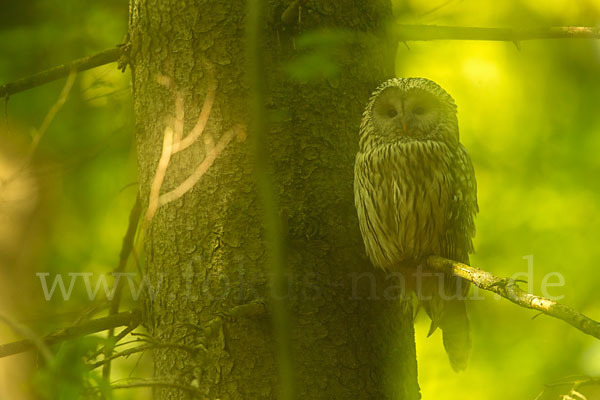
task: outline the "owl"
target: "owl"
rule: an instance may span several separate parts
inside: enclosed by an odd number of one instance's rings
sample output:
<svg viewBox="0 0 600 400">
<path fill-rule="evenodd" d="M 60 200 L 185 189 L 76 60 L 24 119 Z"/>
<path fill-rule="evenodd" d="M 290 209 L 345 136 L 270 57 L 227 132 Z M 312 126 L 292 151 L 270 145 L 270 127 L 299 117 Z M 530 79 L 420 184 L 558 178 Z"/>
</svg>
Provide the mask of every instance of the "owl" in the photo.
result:
<svg viewBox="0 0 600 400">
<path fill-rule="evenodd" d="M 383 83 L 374 91 L 364 111 L 359 137 L 359 150 L 355 159 L 354 182 L 354 197 L 361 232 L 367 255 L 375 266 L 400 276 L 410 297 L 416 297 L 431 319 L 430 335 L 438 327 L 442 329 L 443 342 L 452 367 L 457 371 L 465 369 L 471 344 L 465 298 L 468 288 L 467 282 L 460 278 L 428 270 L 426 262 L 427 256 L 436 255 L 468 264 L 473 249 L 472 239 L 475 233 L 474 217 L 478 210 L 474 169 L 465 148 L 460 144 L 456 105 L 451 96 L 435 82 L 422 78 L 394 78 Z"/>
</svg>

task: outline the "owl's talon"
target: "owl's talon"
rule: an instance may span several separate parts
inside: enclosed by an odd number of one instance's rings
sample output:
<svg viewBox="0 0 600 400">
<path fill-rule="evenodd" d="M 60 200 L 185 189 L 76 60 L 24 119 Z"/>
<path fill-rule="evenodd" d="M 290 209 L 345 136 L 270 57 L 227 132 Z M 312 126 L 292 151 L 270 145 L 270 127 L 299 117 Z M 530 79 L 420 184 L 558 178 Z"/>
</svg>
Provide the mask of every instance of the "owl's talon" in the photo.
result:
<svg viewBox="0 0 600 400">
<path fill-rule="evenodd" d="M 501 279 L 497 281 L 492 283 L 490 286 L 491 287 L 499 287 L 504 288 L 508 286 L 508 285 L 512 285 L 509 279 Z"/>
</svg>

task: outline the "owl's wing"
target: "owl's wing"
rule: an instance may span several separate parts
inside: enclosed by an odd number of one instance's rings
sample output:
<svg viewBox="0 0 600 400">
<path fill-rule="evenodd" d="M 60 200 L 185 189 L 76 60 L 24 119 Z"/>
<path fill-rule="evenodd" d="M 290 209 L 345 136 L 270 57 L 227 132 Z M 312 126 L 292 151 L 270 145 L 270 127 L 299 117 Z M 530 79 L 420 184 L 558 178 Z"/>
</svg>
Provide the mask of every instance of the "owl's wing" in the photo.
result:
<svg viewBox="0 0 600 400">
<path fill-rule="evenodd" d="M 474 218 L 478 210 L 474 169 L 468 154 L 463 146 L 459 144 L 456 151 L 456 158 L 452 168 L 453 190 L 449 211 L 448 229 L 445 242 L 446 257 L 464 263 L 469 263 L 469 254 L 473 252 L 473 245 L 472 240 L 475 234 Z M 464 298 L 451 298 L 443 302 L 442 309 L 432 320 L 432 328 L 438 324 L 442 328 L 444 345 L 452 366 L 456 371 L 466 369 L 471 343 L 469 324 Z M 463 297 L 467 295 L 469 284 L 461 278 L 447 275 L 445 284 L 446 294 L 452 296 L 462 293 Z"/>
<path fill-rule="evenodd" d="M 456 150 L 456 160 L 451 171 L 453 182 L 452 198 L 450 202 L 448 226 L 445 243 L 446 253 L 442 256 L 464 263 L 469 263 L 469 254 L 473 253 L 474 249 L 472 240 L 475 234 L 475 227 L 474 218 L 478 211 L 477 196 L 477 189 L 475 175 L 473 166 L 469 156 L 465 148 L 460 143 Z"/>
</svg>

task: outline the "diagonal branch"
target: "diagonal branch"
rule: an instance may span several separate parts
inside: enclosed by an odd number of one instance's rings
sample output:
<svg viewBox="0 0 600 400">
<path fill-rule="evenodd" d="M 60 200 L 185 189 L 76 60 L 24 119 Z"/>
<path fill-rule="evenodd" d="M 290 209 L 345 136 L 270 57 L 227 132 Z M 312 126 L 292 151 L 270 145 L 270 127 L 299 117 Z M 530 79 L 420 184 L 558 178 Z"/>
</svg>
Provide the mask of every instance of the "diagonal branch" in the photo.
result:
<svg viewBox="0 0 600 400">
<path fill-rule="evenodd" d="M 111 384 L 111 389 L 115 390 L 118 389 L 128 389 L 146 387 L 150 387 L 154 388 L 159 387 L 175 388 L 193 395 L 199 398 L 203 398 L 204 394 L 197 388 L 193 386 L 179 383 L 179 379 L 165 380 L 158 380 L 150 379 L 152 380 L 142 379 L 136 379 L 134 380 L 129 380 L 124 383 L 115 384 Z"/>
<path fill-rule="evenodd" d="M 88 57 L 77 59 L 69 63 L 52 68 L 22 79 L 0 86 L 0 97 L 6 97 L 59 79 L 68 76 L 71 70 L 82 71 L 118 61 L 124 50 L 120 47 L 109 49 Z"/>
<path fill-rule="evenodd" d="M 0 321 L 11 327 L 14 331 L 23 336 L 28 338 L 28 340 L 32 347 L 36 347 L 46 362 L 52 361 L 53 356 L 50 350 L 45 342 L 30 329 L 26 326 L 19 323 L 7 317 L 0 315 Z"/>
<path fill-rule="evenodd" d="M 123 240 L 118 264 L 114 272 L 119 273 L 123 273 L 126 268 L 129 256 L 133 250 L 135 237 L 141 212 L 141 199 L 138 191 L 134 205 L 130 212 L 127 230 Z M 118 280 L 114 295 L 111 301 L 109 309 L 109 316 L 117 314 L 119 309 L 123 284 L 123 280 Z M 114 327 L 108 329 L 108 337 L 109 341 L 105 347 L 104 352 L 105 360 L 111 356 L 113 350 L 113 346 L 120 338 L 114 338 Z M 108 380 L 110 377 L 111 364 L 109 362 L 104 365 L 103 372 L 103 377 Z M 124 336 L 133 329 L 129 327 L 118 336 Z"/>
<path fill-rule="evenodd" d="M 131 311 L 123 312 L 110 316 L 87 321 L 78 325 L 72 326 L 46 336 L 41 339 L 45 345 L 50 345 L 71 339 L 102 331 L 119 326 L 135 326 L 139 325 L 141 318 L 141 313 L 135 309 Z M 36 345 L 29 339 L 0 345 L 0 358 L 24 352 L 29 350 Z"/>
<path fill-rule="evenodd" d="M 501 296 L 522 307 L 537 310 L 547 315 L 564 321 L 581 331 L 600 340 L 600 323 L 590 318 L 567 306 L 546 298 L 528 293 L 519 288 L 516 284 L 514 280 L 506 278 L 500 278 L 486 271 L 464 264 L 437 256 L 432 256 L 427 259 L 427 264 L 430 268 L 457 276 L 471 282 L 478 287 L 485 290 L 493 292 Z"/>
<path fill-rule="evenodd" d="M 600 39 L 600 28 L 588 27 L 558 27 L 536 28 L 494 28 L 472 27 L 438 26 L 434 25 L 397 25 L 392 28 L 392 32 L 396 35 L 399 41 L 420 41 L 443 40 L 473 40 L 504 41 L 517 42 L 527 40 L 554 39 Z"/>
<path fill-rule="evenodd" d="M 0 182 L 0 189 L 7 183 L 11 182 L 18 177 L 29 167 L 40 142 L 44 136 L 51 123 L 66 101 L 75 81 L 77 74 L 77 70 L 71 70 L 64 86 L 57 100 L 52 106 L 44 118 L 42 123 L 39 129 L 33 131 L 32 141 L 20 165 L 12 175 Z"/>
</svg>

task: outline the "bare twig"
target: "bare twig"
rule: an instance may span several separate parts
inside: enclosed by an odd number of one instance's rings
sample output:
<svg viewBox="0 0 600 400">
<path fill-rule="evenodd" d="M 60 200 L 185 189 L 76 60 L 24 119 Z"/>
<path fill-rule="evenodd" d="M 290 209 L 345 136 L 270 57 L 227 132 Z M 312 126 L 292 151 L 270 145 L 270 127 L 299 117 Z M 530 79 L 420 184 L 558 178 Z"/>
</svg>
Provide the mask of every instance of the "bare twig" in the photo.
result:
<svg viewBox="0 0 600 400">
<path fill-rule="evenodd" d="M 200 399 L 203 394 L 200 390 L 195 387 L 179 383 L 175 381 L 144 380 L 140 379 L 138 380 L 131 380 L 121 384 L 111 384 L 111 389 L 127 389 L 145 387 L 162 387 L 173 388 L 188 392 L 193 395 L 198 396 Z"/>
<path fill-rule="evenodd" d="M 0 187 L 11 182 L 19 176 L 30 164 L 39 144 L 57 113 L 62 107 L 66 101 L 75 81 L 77 74 L 77 70 L 71 70 L 71 71 L 59 96 L 56 101 L 51 107 L 44 118 L 39 129 L 34 130 L 34 134 L 30 145 L 25 156 L 16 170 L 6 179 L 0 182 Z"/>
<path fill-rule="evenodd" d="M 36 87 L 41 85 L 67 76 L 73 70 L 82 71 L 86 70 L 117 61 L 124 51 L 118 47 L 113 49 L 109 49 L 88 57 L 81 58 L 60 66 L 52 68 L 28 77 L 0 86 L 0 97 L 4 97 Z"/>
<path fill-rule="evenodd" d="M 159 348 L 168 348 L 180 350 L 193 354 L 197 354 L 201 347 L 198 348 L 182 344 L 170 343 L 153 343 L 135 347 L 130 349 L 124 350 L 118 353 L 113 354 L 89 366 L 90 369 L 94 369 L 104 365 L 104 366 L 111 363 L 109 362 L 117 358 L 126 357 L 133 354 Z"/>
<path fill-rule="evenodd" d="M 7 317 L 0 315 L 0 320 L 13 329 L 17 333 L 27 338 L 31 344 L 31 345 L 36 347 L 46 362 L 52 360 L 53 356 L 50 350 L 45 342 L 37 335 L 30 329 L 26 326 Z M 1 346 L 0 349 L 1 352 Z"/>
<path fill-rule="evenodd" d="M 31 158 L 35 152 L 39 143 L 56 115 L 65 103 L 75 81 L 77 70 L 73 69 L 70 73 L 60 94 L 56 102 L 52 106 L 46 115 L 42 123 L 32 139 L 32 142 L 26 158 L 26 163 L 29 163 Z"/>
<path fill-rule="evenodd" d="M 120 273 L 125 271 L 129 257 L 134 245 L 135 232 L 136 233 L 141 212 L 141 200 L 138 192 L 135 203 L 130 212 L 128 227 L 123 240 L 118 265 L 113 272 Z M 117 314 L 120 304 L 123 281 L 119 279 L 115 288 L 114 295 L 111 301 L 109 311 L 109 316 Z M 118 338 L 114 338 L 114 328 L 110 327 L 108 333 L 109 342 L 105 347 L 104 352 L 105 360 L 111 356 L 113 349 L 113 339 L 121 340 Z M 108 380 L 110 376 L 110 361 L 103 367 L 103 377 Z M 126 329 L 131 329 L 130 327 Z"/>
<path fill-rule="evenodd" d="M 481 289 L 493 292 L 520 306 L 536 310 L 555 318 L 560 319 L 566 322 L 582 332 L 600 339 L 600 323 L 590 318 L 567 306 L 546 298 L 528 293 L 519 288 L 513 279 L 499 278 L 488 272 L 462 263 L 435 256 L 430 256 L 427 261 L 428 266 L 436 270 L 455 275 L 467 280 L 471 282 Z"/>
<path fill-rule="evenodd" d="M 504 41 L 517 42 L 527 40 L 550 39 L 600 39 L 600 28 L 588 27 L 559 27 L 518 29 L 504 28 L 462 27 L 427 25 L 396 25 L 391 29 L 399 41 L 419 41 L 442 40 L 473 40 Z"/>
<path fill-rule="evenodd" d="M 600 38 L 600 29 L 591 27 L 557 27 L 533 29 L 518 29 L 438 26 L 426 25 L 399 25 L 394 28 L 395 33 L 400 41 L 439 40 L 488 40 L 517 42 L 523 40 L 566 38 L 570 39 L 581 38 Z M 122 46 L 106 50 L 94 55 L 78 59 L 71 62 L 4 85 L 0 86 L 0 97 L 4 97 L 27 90 L 64 77 L 74 68 L 78 71 L 82 71 L 118 61 L 121 56 L 126 52 L 126 46 Z M 298 7 L 305 1 L 301 0 L 294 0 L 282 16 L 283 21 L 292 21 L 297 12 Z"/>
<path fill-rule="evenodd" d="M 124 312 L 110 316 L 87 321 L 78 325 L 69 327 L 41 338 L 46 345 L 50 345 L 71 339 L 106 330 L 112 327 L 125 326 L 137 326 L 140 322 L 141 314 L 137 309 L 132 311 Z M 30 339 L 23 340 L 2 345 L 0 345 L 0 358 L 24 352 L 29 350 L 36 345 Z"/>
</svg>

